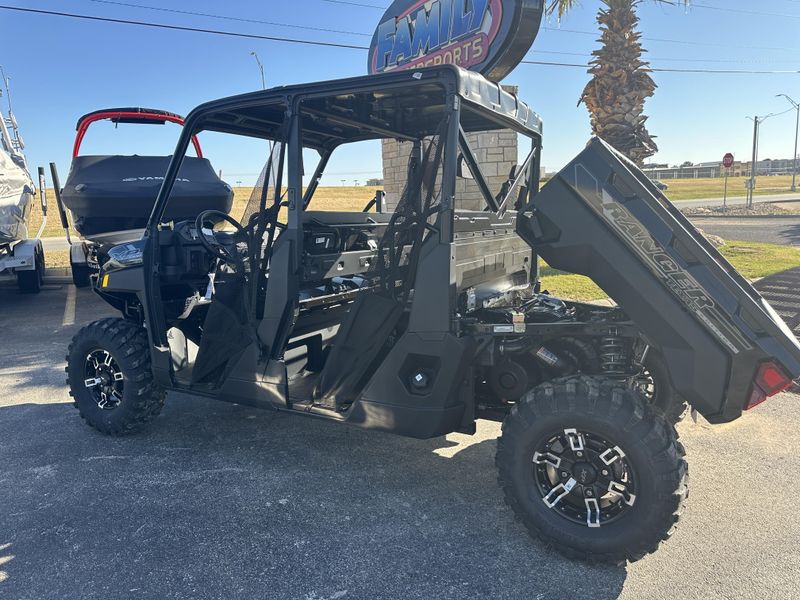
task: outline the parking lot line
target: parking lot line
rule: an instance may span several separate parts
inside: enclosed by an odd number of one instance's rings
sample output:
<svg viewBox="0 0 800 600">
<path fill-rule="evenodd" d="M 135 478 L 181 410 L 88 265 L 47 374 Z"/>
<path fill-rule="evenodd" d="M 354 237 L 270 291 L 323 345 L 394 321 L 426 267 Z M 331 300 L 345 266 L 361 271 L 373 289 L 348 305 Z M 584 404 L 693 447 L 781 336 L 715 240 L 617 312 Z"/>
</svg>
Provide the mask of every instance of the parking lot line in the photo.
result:
<svg viewBox="0 0 800 600">
<path fill-rule="evenodd" d="M 74 285 L 67 285 L 67 291 L 64 312 L 62 322 L 62 327 L 67 326 L 74 325 L 75 321 L 76 305 L 76 289 Z"/>
</svg>

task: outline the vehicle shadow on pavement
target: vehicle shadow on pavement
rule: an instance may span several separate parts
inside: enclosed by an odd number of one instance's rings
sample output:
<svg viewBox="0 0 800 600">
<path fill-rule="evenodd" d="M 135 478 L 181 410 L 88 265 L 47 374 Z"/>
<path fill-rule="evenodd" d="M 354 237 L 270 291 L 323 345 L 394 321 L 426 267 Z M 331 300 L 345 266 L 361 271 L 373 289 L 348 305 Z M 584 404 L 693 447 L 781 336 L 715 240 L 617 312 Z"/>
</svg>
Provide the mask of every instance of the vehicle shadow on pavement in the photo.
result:
<svg viewBox="0 0 800 600">
<path fill-rule="evenodd" d="M 161 416 L 144 432 L 127 438 L 108 438 L 83 425 L 70 403 L 10 405 L 0 408 L 0 507 L 0 595 L 11 598 L 72 597 L 311 598 L 617 598 L 627 575 L 624 567 L 592 566 L 566 560 L 530 538 L 503 501 L 493 462 L 498 425 L 481 422 L 478 434 L 418 441 L 325 422 L 173 394 Z"/>
</svg>

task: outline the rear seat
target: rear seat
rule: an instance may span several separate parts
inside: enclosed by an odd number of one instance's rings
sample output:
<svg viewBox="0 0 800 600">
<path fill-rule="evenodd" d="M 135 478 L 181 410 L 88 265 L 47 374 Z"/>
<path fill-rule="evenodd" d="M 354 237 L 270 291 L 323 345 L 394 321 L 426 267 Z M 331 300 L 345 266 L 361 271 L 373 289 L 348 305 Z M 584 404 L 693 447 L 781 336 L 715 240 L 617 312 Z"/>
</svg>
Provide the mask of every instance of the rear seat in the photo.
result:
<svg viewBox="0 0 800 600">
<path fill-rule="evenodd" d="M 368 272 L 376 259 L 378 245 L 393 214 L 385 213 L 307 211 L 304 215 L 304 235 L 303 280 L 308 298 L 357 289 L 365 283 L 359 276 Z M 456 211 L 454 222 L 454 244 L 456 285 L 459 293 L 469 290 L 479 298 L 504 291 L 503 289 L 526 284 L 530 279 L 530 272 L 535 262 L 531 248 L 515 233 L 516 213 L 510 212 L 501 217 L 489 212 L 479 211 Z"/>
</svg>

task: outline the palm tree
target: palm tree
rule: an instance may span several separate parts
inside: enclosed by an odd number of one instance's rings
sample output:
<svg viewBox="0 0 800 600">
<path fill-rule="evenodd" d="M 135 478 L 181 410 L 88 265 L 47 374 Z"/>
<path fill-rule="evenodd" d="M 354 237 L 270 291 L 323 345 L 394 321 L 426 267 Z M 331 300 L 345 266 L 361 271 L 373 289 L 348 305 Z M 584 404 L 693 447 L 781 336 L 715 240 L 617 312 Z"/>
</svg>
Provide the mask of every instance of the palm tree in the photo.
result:
<svg viewBox="0 0 800 600">
<path fill-rule="evenodd" d="M 593 133 L 601 137 L 638 164 L 657 152 L 657 146 L 645 125 L 647 118 L 644 114 L 644 101 L 653 95 L 657 86 L 650 76 L 649 63 L 643 60 L 642 55 L 645 50 L 641 47 L 636 7 L 640 0 L 601 0 L 597 21 L 600 27 L 602 47 L 594 51 L 589 70 L 592 77 L 584 89 L 579 101 L 584 103 L 589 111 Z M 552 0 L 547 10 L 561 17 L 577 4 L 577 0 Z"/>
</svg>

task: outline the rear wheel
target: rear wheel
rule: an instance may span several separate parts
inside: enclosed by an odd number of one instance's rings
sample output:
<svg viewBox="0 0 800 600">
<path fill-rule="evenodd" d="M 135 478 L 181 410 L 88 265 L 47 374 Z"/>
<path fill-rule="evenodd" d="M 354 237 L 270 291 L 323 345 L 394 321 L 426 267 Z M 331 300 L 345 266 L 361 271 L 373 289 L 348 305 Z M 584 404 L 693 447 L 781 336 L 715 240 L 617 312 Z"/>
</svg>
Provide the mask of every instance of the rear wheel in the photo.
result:
<svg viewBox="0 0 800 600">
<path fill-rule="evenodd" d="M 538 386 L 519 401 L 504 421 L 496 459 L 500 481 L 506 500 L 531 534 L 569 557 L 594 562 L 619 563 L 636 560 L 657 549 L 660 542 L 670 537 L 678 520 L 686 496 L 688 475 L 683 448 L 674 429 L 635 391 L 601 378 L 574 377 Z"/>
<path fill-rule="evenodd" d="M 45 259 L 43 250 L 41 244 L 37 244 L 35 251 L 35 264 L 33 270 L 20 271 L 16 271 L 18 288 L 22 293 L 31 294 L 39 293 L 43 284 L 45 269 Z"/>
<path fill-rule="evenodd" d="M 651 349 L 645 358 L 643 368 L 639 376 L 634 379 L 633 388 L 648 399 L 656 410 L 670 423 L 674 425 L 681 421 L 688 412 L 688 405 L 674 389 L 671 384 L 668 372 L 661 354 Z"/>
<path fill-rule="evenodd" d="M 123 435 L 137 431 L 160 413 L 164 403 L 165 392 L 154 384 L 152 377 L 148 338 L 144 328 L 119 318 L 110 318 L 94 322 L 79 331 L 72 340 L 67 357 L 67 382 L 76 407 L 87 424 L 104 433 L 111 435 Z"/>
<path fill-rule="evenodd" d="M 82 288 L 89 287 L 91 284 L 91 280 L 90 276 L 92 271 L 89 265 L 77 263 L 71 263 L 71 270 L 73 283 L 75 287 Z"/>
</svg>

